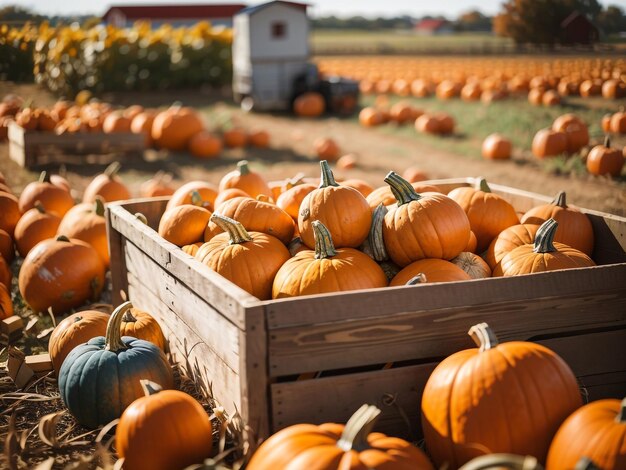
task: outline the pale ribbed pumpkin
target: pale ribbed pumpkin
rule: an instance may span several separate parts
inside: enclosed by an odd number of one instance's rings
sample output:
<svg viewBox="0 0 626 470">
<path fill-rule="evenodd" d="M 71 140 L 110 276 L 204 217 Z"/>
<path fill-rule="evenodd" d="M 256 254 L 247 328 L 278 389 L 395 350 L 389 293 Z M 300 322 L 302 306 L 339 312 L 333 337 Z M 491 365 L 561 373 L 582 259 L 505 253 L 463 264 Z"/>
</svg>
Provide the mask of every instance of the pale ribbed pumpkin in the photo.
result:
<svg viewBox="0 0 626 470">
<path fill-rule="evenodd" d="M 488 264 L 478 255 L 470 252 L 463 252 L 450 261 L 463 270 L 473 279 L 479 279 L 491 277 L 491 273 L 492 271 Z"/>
</svg>

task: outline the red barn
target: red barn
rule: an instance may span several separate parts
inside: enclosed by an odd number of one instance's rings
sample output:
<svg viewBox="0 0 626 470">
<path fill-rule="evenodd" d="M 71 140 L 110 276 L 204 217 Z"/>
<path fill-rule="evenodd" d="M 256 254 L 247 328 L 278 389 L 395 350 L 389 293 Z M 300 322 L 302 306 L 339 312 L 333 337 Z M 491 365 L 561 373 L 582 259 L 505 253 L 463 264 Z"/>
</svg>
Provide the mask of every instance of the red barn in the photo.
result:
<svg viewBox="0 0 626 470">
<path fill-rule="evenodd" d="M 209 5 L 195 4 L 177 5 L 112 5 L 103 16 L 103 22 L 119 27 L 129 27 L 136 21 L 150 21 L 155 28 L 164 23 L 172 24 L 174 26 L 185 26 L 192 25 L 200 21 L 209 21 L 214 25 L 232 26 L 233 16 L 247 6 L 243 4 L 213 4 Z"/>
<path fill-rule="evenodd" d="M 599 37 L 599 32 L 595 25 L 584 15 L 578 11 L 574 11 L 561 22 L 561 42 L 568 45 L 579 44 L 591 44 L 598 41 Z"/>
</svg>

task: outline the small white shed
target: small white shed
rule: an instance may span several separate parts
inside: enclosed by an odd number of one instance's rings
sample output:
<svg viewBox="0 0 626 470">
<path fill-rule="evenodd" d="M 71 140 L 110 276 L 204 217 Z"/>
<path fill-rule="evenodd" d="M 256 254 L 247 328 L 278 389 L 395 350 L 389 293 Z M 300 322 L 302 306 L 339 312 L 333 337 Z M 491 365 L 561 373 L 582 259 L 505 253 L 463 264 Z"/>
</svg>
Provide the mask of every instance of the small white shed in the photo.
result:
<svg viewBox="0 0 626 470">
<path fill-rule="evenodd" d="M 236 101 L 247 100 L 254 105 L 254 109 L 287 109 L 302 86 L 298 84 L 307 80 L 309 52 L 309 24 L 305 4 L 283 1 L 272 1 L 267 3 L 246 8 L 238 12 L 234 17 L 233 58 L 233 90 Z"/>
</svg>

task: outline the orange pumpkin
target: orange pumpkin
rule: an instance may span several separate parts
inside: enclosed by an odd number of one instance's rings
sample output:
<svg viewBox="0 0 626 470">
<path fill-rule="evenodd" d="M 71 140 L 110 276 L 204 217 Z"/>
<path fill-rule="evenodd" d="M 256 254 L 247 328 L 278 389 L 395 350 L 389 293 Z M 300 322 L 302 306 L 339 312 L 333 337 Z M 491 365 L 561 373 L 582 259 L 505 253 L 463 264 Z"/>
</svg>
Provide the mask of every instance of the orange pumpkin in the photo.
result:
<svg viewBox="0 0 626 470">
<path fill-rule="evenodd" d="M 390 283 L 390 287 L 404 286 L 412 279 L 421 274 L 425 276 L 425 282 L 431 283 L 438 282 L 446 282 L 463 281 L 473 279 L 465 271 L 451 262 L 442 259 L 428 258 L 412 262 L 397 273 Z"/>
<path fill-rule="evenodd" d="M 416 79 L 411 82 L 411 91 L 412 95 L 419 98 L 426 97 L 430 96 L 433 92 L 433 85 L 429 82 L 423 79 Z"/>
<path fill-rule="evenodd" d="M 142 183 L 139 192 L 141 197 L 154 197 L 169 196 L 174 194 L 175 190 L 170 184 L 172 178 L 171 174 L 167 174 L 159 170 L 152 178 Z"/>
<path fill-rule="evenodd" d="M 542 129 L 535 134 L 532 143 L 532 152 L 535 157 L 542 159 L 548 157 L 556 156 L 567 152 L 568 144 L 567 135 L 563 132 L 557 132 L 551 129 Z"/>
<path fill-rule="evenodd" d="M 115 435 L 116 449 L 120 457 L 124 459 L 124 470 L 140 470 L 148 468 L 152 470 L 168 470 L 176 468 L 184 468 L 210 457 L 212 444 L 212 426 L 208 414 L 197 401 L 185 393 L 177 390 L 163 390 L 161 386 L 148 380 L 139 380 L 146 395 L 133 401 L 123 413 L 117 425 Z M 154 447 L 158 441 L 158 453 Z"/>
<path fill-rule="evenodd" d="M 586 97 L 597 96 L 601 94 L 602 81 L 588 79 L 581 82 L 579 89 L 580 94 L 582 97 Z"/>
<path fill-rule="evenodd" d="M 470 230 L 470 236 L 467 244 L 465 249 L 462 251 L 474 253 L 476 252 L 477 244 L 477 240 L 475 235 L 473 231 Z"/>
<path fill-rule="evenodd" d="M 222 143 L 220 139 L 207 131 L 200 131 L 189 140 L 189 150 L 192 155 L 199 158 L 216 158 L 222 151 Z"/>
<path fill-rule="evenodd" d="M 237 169 L 228 173 L 221 178 L 219 185 L 219 193 L 230 188 L 236 188 L 241 190 L 248 194 L 250 197 L 255 198 L 261 194 L 269 196 L 271 195 L 271 191 L 266 182 L 260 174 L 250 169 L 248 162 L 249 161 L 244 160 L 237 162 Z"/>
<path fill-rule="evenodd" d="M 534 243 L 521 246 L 506 254 L 493 271 L 493 276 L 510 276 L 556 270 L 595 266 L 594 262 L 584 253 L 566 245 L 553 241 L 558 224 L 554 219 L 550 219 L 541 225 L 537 232 Z"/>
<path fill-rule="evenodd" d="M 192 204 L 192 196 L 194 191 L 198 192 L 202 201 L 210 204 L 210 207 L 203 206 L 210 210 L 212 206 L 215 207 L 218 190 L 213 184 L 202 181 L 190 181 L 179 187 L 174 193 L 168 202 L 166 209 L 170 209 L 176 206 L 187 204 Z"/>
<path fill-rule="evenodd" d="M 461 90 L 461 98 L 465 101 L 478 101 L 481 97 L 482 91 L 480 85 L 477 83 L 467 83 Z"/>
<path fill-rule="evenodd" d="M 156 115 L 153 122 L 151 130 L 151 136 L 156 146 L 169 150 L 178 151 L 184 150 L 187 146 L 190 139 L 196 134 L 204 129 L 204 125 L 199 115 L 192 108 L 178 107 L 172 107 L 167 110 L 161 112 Z"/>
<path fill-rule="evenodd" d="M 132 119 L 130 129 L 131 132 L 137 134 L 144 134 L 145 138 L 146 146 L 151 146 L 153 142 L 152 137 L 152 126 L 156 115 L 157 114 L 151 111 L 142 111 L 134 116 Z"/>
<path fill-rule="evenodd" d="M 44 312 L 51 308 L 57 315 L 82 304 L 89 299 L 97 299 L 103 289 L 105 269 L 100 257 L 94 248 L 80 240 L 70 240 L 62 236 L 41 241 L 31 250 L 25 258 L 19 273 L 19 290 L 27 304 L 36 312 Z"/>
<path fill-rule="evenodd" d="M 545 106 L 555 106 L 561 103 L 561 99 L 559 94 L 556 91 L 552 90 L 548 90 L 543 94 L 542 99 L 542 104 Z"/>
<path fill-rule="evenodd" d="M 346 154 L 339 158 L 336 163 L 336 168 L 344 170 L 356 168 L 358 160 L 355 154 Z"/>
<path fill-rule="evenodd" d="M 577 464 L 584 456 L 593 462 L 593 468 L 608 470 L 617 470 L 626 468 L 626 398 L 621 401 L 617 399 L 607 399 L 591 402 L 573 412 L 561 425 L 551 443 L 546 464 L 546 470 L 567 470 L 575 468 L 579 468 Z"/>
<path fill-rule="evenodd" d="M 9 264 L 3 259 L 5 258 L 0 258 L 0 283 L 10 288 L 12 279 L 12 273 Z"/>
<path fill-rule="evenodd" d="M 117 133 L 130 132 L 131 128 L 131 120 L 128 116 L 127 118 L 122 111 L 113 111 L 107 115 L 102 124 L 102 131 L 105 133 Z"/>
<path fill-rule="evenodd" d="M 606 175 L 610 175 L 614 177 L 620 177 L 622 169 L 624 165 L 625 157 L 623 151 L 611 148 L 609 136 L 607 136 L 603 145 L 594 146 L 587 156 L 586 165 L 588 172 L 597 176 Z"/>
<path fill-rule="evenodd" d="M 107 167 L 103 173 L 96 176 L 88 185 L 83 194 L 83 203 L 94 203 L 98 196 L 102 198 L 104 202 L 108 202 L 131 199 L 131 195 L 128 189 L 117 174 L 122 166 L 117 162 L 113 162 Z"/>
<path fill-rule="evenodd" d="M 61 218 L 53 213 L 47 212 L 40 203 L 36 203 L 35 207 L 25 212 L 16 225 L 14 235 L 15 244 L 21 257 L 25 257 L 32 248 L 38 243 L 46 239 L 54 237 L 61 222 Z"/>
<path fill-rule="evenodd" d="M 601 93 L 604 98 L 609 99 L 616 99 L 622 97 L 624 93 L 626 85 L 625 83 L 619 80 L 615 79 L 609 79 L 603 83 Z"/>
<path fill-rule="evenodd" d="M 555 235 L 555 241 L 562 243 L 581 251 L 591 257 L 594 246 L 594 234 L 592 225 L 588 216 L 575 207 L 567 205 L 565 191 L 560 191 L 551 203 L 538 206 L 527 211 L 521 219 L 521 224 L 534 224 L 539 225 L 551 218 L 557 221 L 559 225 Z"/>
<path fill-rule="evenodd" d="M 373 192 L 374 188 L 366 182 L 360 179 L 351 178 L 353 179 L 348 179 L 341 182 L 341 185 L 350 187 L 359 191 L 363 196 L 367 198 L 367 196 Z"/>
<path fill-rule="evenodd" d="M 612 114 L 607 114 L 602 117 L 601 122 L 602 132 L 607 133 L 611 132 L 611 122 Z"/>
<path fill-rule="evenodd" d="M 532 104 L 536 106 L 541 105 L 543 101 L 543 97 L 544 91 L 543 89 L 533 88 L 529 91 L 528 97 L 528 101 Z"/>
<path fill-rule="evenodd" d="M 229 188 L 224 190 L 219 192 L 219 193 L 215 199 L 214 204 L 216 211 L 222 204 L 230 199 L 238 197 L 250 197 L 250 195 L 240 189 L 236 188 Z"/>
<path fill-rule="evenodd" d="M 493 270 L 507 253 L 520 246 L 533 243 L 538 229 L 540 225 L 527 223 L 525 224 L 517 224 L 507 228 L 494 238 L 483 256 L 489 267 Z"/>
<path fill-rule="evenodd" d="M 260 129 L 251 129 L 248 136 L 248 141 L 251 146 L 258 148 L 268 148 L 270 143 L 270 136 L 268 132 L 264 130 Z"/>
<path fill-rule="evenodd" d="M 276 205 L 246 196 L 229 199 L 219 206 L 219 214 L 237 221 L 243 225 L 246 230 L 265 233 L 276 237 L 286 245 L 293 237 L 295 225 L 291 216 L 285 211 Z"/>
<path fill-rule="evenodd" d="M 241 223 L 218 214 L 213 214 L 211 221 L 218 225 L 225 233 L 216 235 L 199 249 L 196 258 L 201 262 L 252 295 L 261 300 L 267 300 L 271 298 L 272 284 L 279 269 L 290 257 L 290 253 L 282 242 L 273 236 L 258 232 L 247 232 Z"/>
<path fill-rule="evenodd" d="M 427 382 L 422 395 L 422 425 L 426 446 L 437 467 L 456 468 L 475 457 L 487 453 L 509 453 L 533 456 L 544 462 L 551 440 L 563 420 L 582 404 L 577 382 L 573 373 L 562 359 L 544 346 L 530 342 L 516 341 L 500 344 L 486 322 L 470 328 L 469 334 L 479 348 L 460 351 L 448 357 L 435 368 Z M 533 377 L 550 377 L 552 380 L 534 380 Z M 495 414 L 499 416 L 498 420 L 489 419 Z M 489 426 L 484 425 L 485 420 L 490 422 Z"/>
<path fill-rule="evenodd" d="M 11 237 L 13 236 L 15 227 L 17 224 L 22 214 L 19 207 L 19 201 L 14 195 L 4 192 L 0 192 L 0 230 L 4 230 Z"/>
<path fill-rule="evenodd" d="M 276 275 L 272 290 L 272 299 L 342 291 L 383 287 L 387 287 L 387 278 L 378 264 L 365 254 L 353 248 L 345 248 L 335 249 L 330 231 L 326 228 L 322 222 L 316 220 L 311 223 L 315 241 L 315 250 L 304 250 L 299 252 L 292 258 L 285 262 Z"/>
<path fill-rule="evenodd" d="M 401 125 L 416 119 L 411 105 L 403 102 L 396 103 L 390 108 L 389 113 L 390 119 L 396 123 Z"/>
<path fill-rule="evenodd" d="M 194 204 L 183 204 L 166 210 L 160 219 L 158 232 L 163 238 L 180 247 L 201 241 L 206 227 L 212 214 L 209 210 Z M 199 198 L 198 192 L 194 194 Z"/>
<path fill-rule="evenodd" d="M 14 314 L 13 306 L 11 296 L 9 290 L 5 284 L 0 282 L 0 321 L 10 317 Z"/>
<path fill-rule="evenodd" d="M 485 159 L 496 160 L 510 159 L 511 157 L 512 146 L 511 141 L 499 134 L 495 133 L 486 137 L 482 145 L 482 154 Z"/>
<path fill-rule="evenodd" d="M 223 131 L 222 135 L 223 141 L 225 146 L 229 148 L 242 148 L 246 146 L 248 142 L 248 137 L 247 133 L 243 129 L 235 127 L 227 130 Z"/>
<path fill-rule="evenodd" d="M 387 206 L 397 203 L 397 201 L 389 185 L 385 186 L 382 186 L 373 190 L 366 198 L 371 209 L 373 210 L 380 204 Z M 440 187 L 423 182 L 417 181 L 411 184 L 415 192 L 419 193 L 432 192 L 441 193 Z"/>
<path fill-rule="evenodd" d="M 436 134 L 440 133 L 440 124 L 439 119 L 432 115 L 427 113 L 424 113 L 415 120 L 415 126 L 416 130 L 423 133 L 427 133 Z"/>
<path fill-rule="evenodd" d="M 394 172 L 390 172 L 385 178 L 398 202 L 397 206 L 391 208 L 384 219 L 383 231 L 384 241 L 390 257 L 397 265 L 403 267 L 415 261 L 425 258 L 432 258 L 451 259 L 459 255 L 466 246 L 469 238 L 470 224 L 467 216 L 461 207 L 452 199 L 439 193 L 416 193 L 411 184 Z"/>
<path fill-rule="evenodd" d="M 73 348 L 90 340 L 98 336 L 105 336 L 107 326 L 110 316 L 102 312 L 94 310 L 87 310 L 72 314 L 57 324 L 49 338 L 48 349 L 54 370 L 57 374 L 60 370 L 62 363 Z"/>
<path fill-rule="evenodd" d="M 121 336 L 129 336 L 151 342 L 157 346 L 162 350 L 165 350 L 165 337 L 157 321 L 150 314 L 135 307 L 126 310 L 122 318 L 120 332 Z"/>
<path fill-rule="evenodd" d="M 38 126 L 38 116 L 32 108 L 24 108 L 15 115 L 15 122 L 25 130 L 36 130 Z"/>
<path fill-rule="evenodd" d="M 14 244 L 13 240 L 7 231 L 0 229 L 0 255 L 7 263 L 11 263 L 14 258 L 15 252 Z"/>
<path fill-rule="evenodd" d="M 333 139 L 329 138 L 318 138 L 314 143 L 314 147 L 317 157 L 321 160 L 334 161 L 338 159 L 340 154 L 340 149 L 337 143 Z"/>
<path fill-rule="evenodd" d="M 319 93 L 315 92 L 307 92 L 300 95 L 294 100 L 293 109 L 296 115 L 304 117 L 317 117 L 324 113 L 326 106 L 323 96 Z"/>
<path fill-rule="evenodd" d="M 144 112 L 144 110 L 143 106 L 139 105 L 131 105 L 123 111 L 123 115 L 132 121 L 136 116 L 143 112 Z"/>
<path fill-rule="evenodd" d="M 305 183 L 294 186 L 281 194 L 276 201 L 276 205 L 287 213 L 297 222 L 299 209 L 302 202 L 307 195 L 318 187 L 314 185 Z"/>
<path fill-rule="evenodd" d="M 610 131 L 614 133 L 621 134 L 626 133 L 626 111 L 622 111 L 615 113 L 611 116 L 610 125 Z"/>
<path fill-rule="evenodd" d="M 515 210 L 509 203 L 499 196 L 492 193 L 485 179 L 479 178 L 476 184 L 476 188 L 466 187 L 456 188 L 447 195 L 460 205 L 468 216 L 471 228 L 477 239 L 476 251 L 481 254 L 499 233 L 506 228 L 520 223 Z"/>
<path fill-rule="evenodd" d="M 360 470 L 364 469 L 379 470 L 389 469 L 402 470 L 414 469 L 425 470 L 433 470 L 432 465 L 427 457 L 417 448 L 402 439 L 387 436 L 381 433 L 371 432 L 381 411 L 373 406 L 363 405 L 348 421 L 346 425 L 328 423 L 319 425 L 299 424 L 283 429 L 264 442 L 253 456 L 246 468 L 250 470 L 283 469 L 290 467 L 302 469 L 347 470 Z"/>
<path fill-rule="evenodd" d="M 421 182 L 429 179 L 429 177 L 426 172 L 425 172 L 419 168 L 411 166 L 405 169 L 402 174 L 403 178 L 411 183 Z"/>
<path fill-rule="evenodd" d="M 20 195 L 19 202 L 20 211 L 23 213 L 34 207 L 37 200 L 41 204 L 46 211 L 61 217 L 74 205 L 74 201 L 70 193 L 64 189 L 51 183 L 49 174 L 45 171 L 40 174 L 39 180 L 28 184 L 24 189 Z"/>
<path fill-rule="evenodd" d="M 181 249 L 186 253 L 193 257 L 195 257 L 196 254 L 198 250 L 202 245 L 205 242 L 198 242 L 191 244 L 182 246 Z"/>
<path fill-rule="evenodd" d="M 456 265 L 469 275 L 473 279 L 479 279 L 491 277 L 491 273 L 492 271 L 488 264 L 478 255 L 470 252 L 462 252 L 460 255 L 451 260 L 451 263 Z"/>
<path fill-rule="evenodd" d="M 360 246 L 368 235 L 372 218 L 370 209 L 366 200 L 359 191 L 347 186 L 342 186 L 336 183 L 327 161 L 320 161 L 322 182 L 319 187 L 306 195 L 301 204 L 298 217 L 298 228 L 303 242 L 310 248 L 315 247 L 315 242 L 312 221 L 320 221 L 327 227 L 331 234 L 334 243 L 337 248 L 350 247 L 354 248 Z"/>
<path fill-rule="evenodd" d="M 75 206 L 66 213 L 59 225 L 56 233 L 59 235 L 64 235 L 71 239 L 76 239 L 81 240 L 91 245 L 97 251 L 106 269 L 109 266 L 110 260 L 106 227 L 105 210 L 105 206 L 101 198 L 97 198 L 93 204 L 83 203 Z"/>
</svg>

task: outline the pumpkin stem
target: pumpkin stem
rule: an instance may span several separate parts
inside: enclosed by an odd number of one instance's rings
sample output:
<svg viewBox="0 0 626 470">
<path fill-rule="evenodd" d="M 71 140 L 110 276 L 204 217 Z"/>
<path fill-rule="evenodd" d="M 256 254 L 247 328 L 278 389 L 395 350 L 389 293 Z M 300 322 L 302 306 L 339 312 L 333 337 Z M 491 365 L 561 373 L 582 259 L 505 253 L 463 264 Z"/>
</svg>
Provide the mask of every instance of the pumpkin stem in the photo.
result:
<svg viewBox="0 0 626 470">
<path fill-rule="evenodd" d="M 547 253 L 557 251 L 553 244 L 554 237 L 558 226 L 558 222 L 552 218 L 544 222 L 539 228 L 536 234 L 533 251 L 536 253 Z"/>
<path fill-rule="evenodd" d="M 498 345 L 498 340 L 495 334 L 488 325 L 488 324 L 484 322 L 479 324 L 472 326 L 468 332 L 468 334 L 474 341 L 476 345 L 480 347 L 480 353 L 491 349 Z"/>
<path fill-rule="evenodd" d="M 229 244 L 239 244 L 253 240 L 241 223 L 228 217 L 215 213 L 211 215 L 210 221 L 213 222 L 225 232 L 228 233 L 230 239 Z"/>
<path fill-rule="evenodd" d="M 126 310 L 122 318 L 122 322 L 127 323 L 132 323 L 137 321 L 136 317 L 132 314 L 132 309 Z"/>
<path fill-rule="evenodd" d="M 320 184 L 319 188 L 323 188 L 331 186 L 340 186 L 336 182 L 333 174 L 327 161 L 328 160 L 321 160 L 320 163 L 321 171 Z"/>
<path fill-rule="evenodd" d="M 95 214 L 99 216 L 104 217 L 105 211 L 105 207 L 103 199 L 99 196 L 97 196 L 94 203 L 94 210 Z"/>
<path fill-rule="evenodd" d="M 495 468 L 504 468 L 514 470 L 543 470 L 543 466 L 539 463 L 535 457 L 529 455 L 525 456 L 503 453 L 484 455 L 473 459 L 462 466 L 459 470 L 487 470 Z"/>
<path fill-rule="evenodd" d="M 419 284 L 426 283 L 427 283 L 427 278 L 425 274 L 423 273 L 418 273 L 417 275 L 408 280 L 406 284 L 404 285 L 411 286 Z"/>
<path fill-rule="evenodd" d="M 198 191 L 197 190 L 193 190 L 192 192 L 191 190 L 191 204 L 200 207 L 202 207 L 203 201 L 202 197 Z"/>
<path fill-rule="evenodd" d="M 105 350 L 113 352 L 118 352 L 116 351 L 127 349 L 127 347 L 121 338 L 121 325 L 125 313 L 133 307 L 132 303 L 129 300 L 120 305 L 112 312 L 107 325 L 105 340 Z"/>
<path fill-rule="evenodd" d="M 476 188 L 481 191 L 488 193 L 491 193 L 491 190 L 485 178 L 483 177 L 479 177 L 476 182 Z"/>
<path fill-rule="evenodd" d="M 398 202 L 398 206 L 406 204 L 412 201 L 418 201 L 421 197 L 409 182 L 391 170 L 383 180 L 389 185 L 393 195 Z"/>
<path fill-rule="evenodd" d="M 567 208 L 566 199 L 566 195 L 565 191 L 560 191 L 552 202 L 552 204 L 562 208 Z"/>
<path fill-rule="evenodd" d="M 346 424 L 340 439 L 337 442 L 337 446 L 345 452 L 353 450 L 360 452 L 370 448 L 367 438 L 371 432 L 381 412 L 376 406 L 364 404 L 351 417 Z"/>
<path fill-rule="evenodd" d="M 577 462 L 574 468 L 574 470 L 602 470 L 588 457 L 581 457 Z"/>
<path fill-rule="evenodd" d="M 263 194 L 258 194 L 256 198 L 257 201 L 262 202 L 270 203 L 270 199 L 267 195 Z"/>
<path fill-rule="evenodd" d="M 162 391 L 163 389 L 159 384 L 154 382 L 147 379 L 141 379 L 140 382 L 143 391 L 145 396 L 149 396 L 154 395 Z"/>
<path fill-rule="evenodd" d="M 50 183 L 50 174 L 46 171 L 42 171 L 40 174 L 38 181 L 41 183 Z"/>
<path fill-rule="evenodd" d="M 42 214 L 45 214 L 45 208 L 41 202 L 42 201 L 37 200 L 34 204 L 34 208 L 37 209 L 38 212 Z"/>
<path fill-rule="evenodd" d="M 610 148 L 611 141 L 610 140 L 610 136 L 607 134 L 606 136 L 605 134 L 604 145 L 606 148 Z"/>
<path fill-rule="evenodd" d="M 626 423 L 626 398 L 624 398 L 621 403 L 620 406 L 620 410 L 616 417 L 616 421 L 620 423 Z"/>
<path fill-rule="evenodd" d="M 56 237 L 56 241 L 69 242 L 70 242 L 69 238 L 68 237 L 64 235 L 59 235 L 61 236 Z"/>
<path fill-rule="evenodd" d="M 363 245 L 361 250 L 377 262 L 385 261 L 389 259 L 384 242 L 382 231 L 384 218 L 388 211 L 388 209 L 381 202 L 372 213 L 372 222 L 368 236 Z"/>
<path fill-rule="evenodd" d="M 246 175 L 250 173 L 250 170 L 248 164 L 249 164 L 247 160 L 242 160 L 237 163 L 237 167 L 240 174 L 241 176 Z"/>
<path fill-rule="evenodd" d="M 145 215 L 139 212 L 138 212 L 134 214 L 135 218 L 141 222 L 146 225 L 148 225 L 148 223 L 147 219 Z"/>
<path fill-rule="evenodd" d="M 114 161 L 104 170 L 104 174 L 110 178 L 113 178 L 118 173 L 121 168 L 121 164 L 119 162 L 115 161 Z"/>
<path fill-rule="evenodd" d="M 337 253 L 332 240 L 331 234 L 325 225 L 319 221 L 313 221 L 312 225 L 315 243 L 315 259 L 323 259 L 335 256 Z"/>
</svg>

